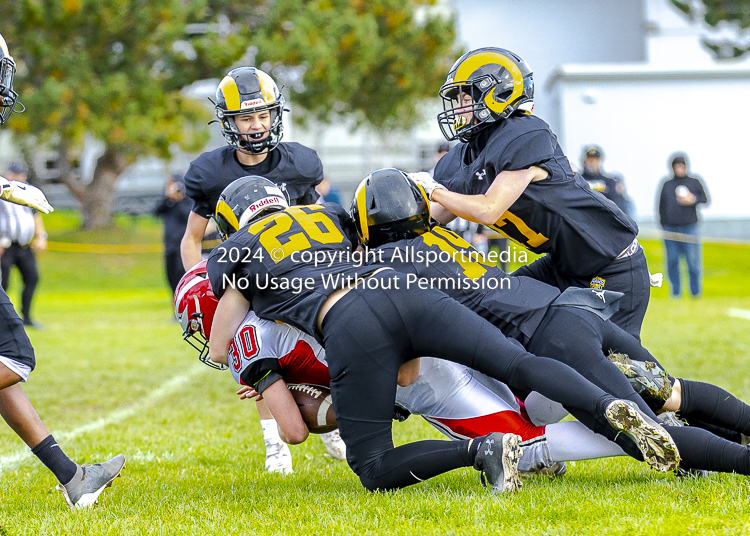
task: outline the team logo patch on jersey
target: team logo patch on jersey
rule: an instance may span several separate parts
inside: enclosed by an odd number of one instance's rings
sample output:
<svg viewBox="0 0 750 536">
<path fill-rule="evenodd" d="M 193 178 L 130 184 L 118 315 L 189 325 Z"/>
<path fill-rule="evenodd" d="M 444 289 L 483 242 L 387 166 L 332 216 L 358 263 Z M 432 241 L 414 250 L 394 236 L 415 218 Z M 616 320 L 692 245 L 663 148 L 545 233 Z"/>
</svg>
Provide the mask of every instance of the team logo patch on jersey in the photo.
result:
<svg viewBox="0 0 750 536">
<path fill-rule="evenodd" d="M 597 277 L 593 278 L 590 283 L 590 288 L 598 290 L 602 290 L 604 287 L 606 280 L 602 278 L 597 276 Z"/>
</svg>

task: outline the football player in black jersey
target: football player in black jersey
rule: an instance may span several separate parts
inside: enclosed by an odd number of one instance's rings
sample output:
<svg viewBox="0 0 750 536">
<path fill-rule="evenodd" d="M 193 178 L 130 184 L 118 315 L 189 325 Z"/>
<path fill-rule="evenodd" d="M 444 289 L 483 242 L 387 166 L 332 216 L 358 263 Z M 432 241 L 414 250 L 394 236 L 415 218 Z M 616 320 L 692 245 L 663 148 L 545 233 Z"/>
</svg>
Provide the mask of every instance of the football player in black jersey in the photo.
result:
<svg viewBox="0 0 750 536">
<path fill-rule="evenodd" d="M 206 265 L 211 284 L 219 301 L 213 323 L 209 350 L 212 361 L 224 361 L 237 328 L 250 306 L 259 317 L 286 322 L 319 339 L 327 353 L 334 408 L 341 436 L 347 447 L 347 461 L 367 489 L 391 489 L 406 486 L 459 467 L 472 466 L 486 474 L 494 491 L 512 491 L 521 486 L 516 474 L 520 436 L 495 434 L 460 442 L 422 441 L 394 448 L 391 430 L 397 380 L 402 365 L 426 355 L 457 362 L 521 389 L 534 390 L 579 411 L 599 423 L 626 432 L 644 451 L 636 453 L 659 470 L 673 470 L 679 462 L 678 450 L 665 430 L 645 417 L 636 406 L 605 393 L 564 364 L 527 353 L 516 341 L 510 340 L 487 321 L 439 291 L 407 288 L 404 275 L 377 265 L 368 266 L 351 258 L 358 239 L 352 220 L 337 203 L 284 208 L 287 202 L 272 182 L 260 178 L 242 183 L 236 192 L 230 184 L 226 199 L 246 200 L 246 208 L 239 217 L 223 214 L 234 231 L 226 242 L 213 251 Z M 271 369 L 257 384 L 266 391 L 284 383 Z M 293 403 L 289 391 L 277 393 Z"/>
<path fill-rule="evenodd" d="M 432 199 L 441 205 L 435 207 L 434 217 L 443 224 L 457 216 L 486 225 L 534 252 L 547 255 L 518 270 L 518 275 L 527 275 L 563 290 L 571 286 L 619 291 L 625 294 L 612 321 L 638 338 L 649 299 L 650 280 L 645 257 L 636 239 L 637 225 L 613 203 L 592 190 L 579 174 L 573 171 L 554 134 L 545 122 L 532 115 L 534 88 L 532 73 L 526 62 L 512 52 L 497 48 L 483 48 L 466 53 L 455 62 L 440 92 L 445 110 L 438 115 L 438 122 L 447 140 L 462 140 L 435 166 L 434 181 L 421 172 L 418 179 Z"/>
<path fill-rule="evenodd" d="M 119 455 L 106 462 L 90 466 L 80 466 L 66 455 L 46 428 L 20 385 L 27 380 L 36 363 L 34 350 L 24 328 L 23 322 L 16 312 L 6 293 L 0 288 L 0 415 L 46 467 L 51 470 L 59 482 L 57 488 L 62 492 L 69 507 L 86 507 L 95 503 L 99 495 L 120 473 L 125 464 L 125 456 Z M 0 34 L 0 125 L 4 124 L 13 112 L 23 112 L 23 106 L 18 103 L 18 95 L 12 87 L 16 66 L 4 39 Z M 53 210 L 40 190 L 30 185 L 7 180 L 0 176 L 0 198 L 9 202 L 31 207 L 47 214 Z"/>
<path fill-rule="evenodd" d="M 231 70 L 221 81 L 216 92 L 215 111 L 228 146 L 204 153 L 192 162 L 184 178 L 187 196 L 193 200 L 193 207 L 181 245 L 182 260 L 186 270 L 201 261 L 201 242 L 209 220 L 213 216 L 220 194 L 226 186 L 236 179 L 248 175 L 261 175 L 285 189 L 291 205 L 314 203 L 318 198 L 315 188 L 323 179 L 322 164 L 315 151 L 297 143 L 282 143 L 284 99 L 273 79 L 265 72 L 254 67 L 242 67 Z"/>
<path fill-rule="evenodd" d="M 383 169 L 374 172 L 363 181 L 352 204 L 351 214 L 363 245 L 376 249 L 378 262 L 423 280 L 423 288 L 437 288 L 489 321 L 507 336 L 520 342 L 529 352 L 550 357 L 570 365 L 588 379 L 612 395 L 635 402 L 651 419 L 657 419 L 649 404 L 657 411 L 677 411 L 683 418 L 709 422 L 733 432 L 739 441 L 742 434 L 750 435 L 750 406 L 715 385 L 667 376 L 653 376 L 659 363 L 635 338 L 608 320 L 616 306 L 620 293 L 594 289 L 569 288 L 561 295 L 557 289 L 528 277 L 509 275 L 485 259 L 468 243 L 450 230 L 431 225 L 429 207 L 424 195 L 404 173 L 395 169 Z M 682 457 L 681 468 L 750 474 L 750 450 L 737 442 L 730 442 L 695 426 L 669 428 Z M 616 353 L 624 366 L 641 368 L 641 372 L 661 388 L 638 395 L 616 365 L 605 358 L 605 353 Z M 588 416 L 573 409 L 572 414 L 596 431 L 617 442 L 627 451 L 628 445 L 622 443 L 622 437 L 615 439 L 609 428 L 597 426 Z M 655 363 L 651 373 L 642 364 L 647 362 Z"/>
<path fill-rule="evenodd" d="M 284 189 L 292 205 L 313 203 L 319 198 L 314 187 L 323 180 L 322 164 L 315 151 L 297 143 L 282 143 L 284 99 L 275 82 L 267 73 L 254 67 L 242 67 L 231 70 L 221 81 L 216 92 L 215 111 L 228 146 L 202 154 L 191 164 L 184 178 L 187 194 L 194 202 L 181 244 L 181 256 L 185 271 L 201 261 L 201 244 L 209 219 L 213 216 L 222 190 L 235 179 L 252 174 L 263 175 Z M 292 470 L 291 454 L 278 436 L 276 424 L 262 401 L 257 405 L 267 451 L 266 469 L 272 472 L 288 472 Z"/>
</svg>

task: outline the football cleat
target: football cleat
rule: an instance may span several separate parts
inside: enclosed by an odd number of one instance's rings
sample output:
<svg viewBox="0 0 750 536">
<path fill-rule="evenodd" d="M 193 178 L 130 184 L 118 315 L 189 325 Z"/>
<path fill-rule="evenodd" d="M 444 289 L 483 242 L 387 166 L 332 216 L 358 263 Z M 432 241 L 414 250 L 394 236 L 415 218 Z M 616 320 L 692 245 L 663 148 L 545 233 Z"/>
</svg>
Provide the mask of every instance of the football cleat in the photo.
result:
<svg viewBox="0 0 750 536">
<path fill-rule="evenodd" d="M 515 434 L 491 433 L 484 438 L 481 444 L 473 467 L 481 473 L 481 482 L 486 488 L 485 477 L 489 482 L 493 493 L 513 492 L 519 490 L 522 486 L 517 469 L 519 461 L 523 454 L 520 444 L 521 437 Z"/>
<path fill-rule="evenodd" d="M 541 463 L 529 468 L 526 470 L 521 470 L 519 467 L 519 476 L 527 478 L 537 476 L 544 476 L 552 478 L 564 476 L 567 471 L 566 463 L 562 461 L 554 462 L 548 465 Z"/>
<path fill-rule="evenodd" d="M 319 436 L 325 447 L 328 455 L 333 458 L 339 460 L 346 460 L 346 446 L 341 438 L 338 430 L 334 430 L 334 431 L 322 434 Z"/>
<path fill-rule="evenodd" d="M 672 384 L 667 373 L 656 363 L 649 361 L 640 361 L 630 359 L 626 354 L 610 352 L 608 359 L 612 362 L 625 374 L 634 390 L 645 398 L 648 398 L 665 401 L 671 396 L 672 388 Z"/>
<path fill-rule="evenodd" d="M 292 465 L 292 458 L 289 446 L 280 440 L 279 442 L 265 442 L 266 449 L 265 470 L 272 473 L 276 473 L 289 474 L 293 472 Z"/>
<path fill-rule="evenodd" d="M 615 400 L 605 409 L 605 415 L 610 424 L 617 430 L 621 431 L 634 441 L 643 455 L 645 461 L 653 468 L 658 471 L 667 472 L 675 470 L 679 464 L 680 458 L 677 447 L 672 438 L 661 425 L 641 412 L 637 405 L 633 402 L 624 400 Z"/>
<path fill-rule="evenodd" d="M 657 416 L 659 423 L 666 427 L 683 427 L 686 425 L 685 422 L 678 417 L 675 412 L 668 411 L 662 413 Z"/>
<path fill-rule="evenodd" d="M 59 484 L 55 487 L 62 492 L 69 507 L 74 508 L 83 508 L 91 506 L 98 502 L 98 497 L 104 489 L 111 486 L 113 480 L 120 475 L 126 461 L 124 456 L 120 454 L 103 463 L 94 465 L 84 464 L 80 466 L 72 480 L 65 485 Z"/>
</svg>

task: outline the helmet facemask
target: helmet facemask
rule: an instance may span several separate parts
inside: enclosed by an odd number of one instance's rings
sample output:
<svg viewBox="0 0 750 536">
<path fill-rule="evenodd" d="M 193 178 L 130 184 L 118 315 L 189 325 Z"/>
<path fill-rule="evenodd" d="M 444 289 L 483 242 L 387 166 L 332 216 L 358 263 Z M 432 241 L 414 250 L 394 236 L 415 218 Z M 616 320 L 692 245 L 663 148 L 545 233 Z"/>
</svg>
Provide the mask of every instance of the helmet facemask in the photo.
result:
<svg viewBox="0 0 750 536">
<path fill-rule="evenodd" d="M 24 111 L 23 105 L 18 102 L 18 93 L 13 90 L 13 80 L 16 68 L 15 63 L 11 57 L 0 54 L 3 57 L 0 60 L 0 124 L 5 123 L 13 112 L 20 113 Z M 16 110 L 15 108 L 18 103 L 20 109 Z"/>
<path fill-rule="evenodd" d="M 283 135 L 283 124 L 282 120 L 283 100 L 271 106 L 263 106 L 234 113 L 228 112 L 217 106 L 216 112 L 222 126 L 222 134 L 227 142 L 237 150 L 246 154 L 255 155 L 260 154 L 277 146 Z M 257 132 L 242 134 L 236 124 L 235 118 L 247 114 L 260 112 L 268 110 L 271 115 L 271 125 L 269 129 Z"/>
</svg>

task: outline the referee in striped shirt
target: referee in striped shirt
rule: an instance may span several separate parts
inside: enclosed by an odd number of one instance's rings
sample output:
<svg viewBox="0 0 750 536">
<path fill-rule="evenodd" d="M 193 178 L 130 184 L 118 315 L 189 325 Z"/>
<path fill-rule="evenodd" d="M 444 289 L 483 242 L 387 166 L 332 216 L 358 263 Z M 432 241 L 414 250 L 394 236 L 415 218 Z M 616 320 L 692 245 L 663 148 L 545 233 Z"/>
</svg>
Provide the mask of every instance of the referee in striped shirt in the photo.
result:
<svg viewBox="0 0 750 536">
<path fill-rule="evenodd" d="M 36 286 L 39 279 L 35 255 L 35 251 L 45 251 L 47 238 L 41 216 L 39 213 L 28 207 L 1 201 L 0 206 L 0 269 L 2 273 L 2 287 L 7 292 L 10 272 L 13 266 L 17 266 L 23 280 L 22 303 L 21 311 L 24 325 L 38 329 L 42 327 L 31 319 L 31 305 Z M 6 178 L 11 181 L 26 182 L 27 170 L 24 164 L 20 162 L 12 162 L 7 171 Z"/>
</svg>

